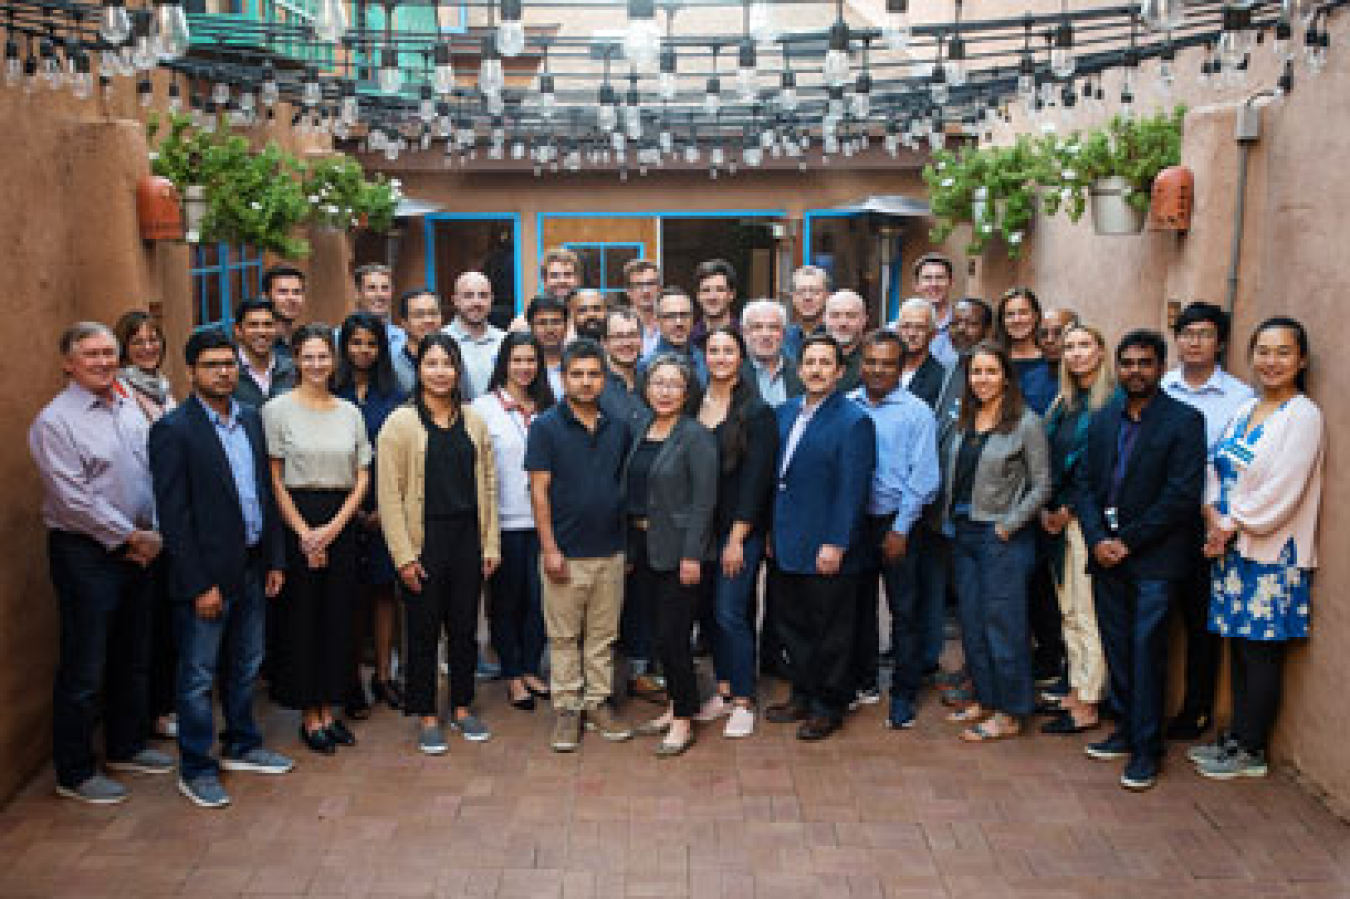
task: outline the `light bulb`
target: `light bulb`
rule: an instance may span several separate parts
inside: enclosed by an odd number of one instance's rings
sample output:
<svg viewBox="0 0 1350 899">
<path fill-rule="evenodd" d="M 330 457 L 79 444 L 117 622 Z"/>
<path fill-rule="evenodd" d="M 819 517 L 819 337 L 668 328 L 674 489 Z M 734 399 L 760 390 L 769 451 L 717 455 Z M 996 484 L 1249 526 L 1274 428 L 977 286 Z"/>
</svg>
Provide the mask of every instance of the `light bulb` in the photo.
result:
<svg viewBox="0 0 1350 899">
<path fill-rule="evenodd" d="M 614 131 L 610 138 L 612 146 L 616 153 L 620 153 L 624 152 L 626 145 L 626 137 L 624 133 L 619 131 Z"/>
<path fill-rule="evenodd" d="M 158 55 L 153 37 L 147 34 L 136 38 L 134 51 L 132 57 L 132 62 L 136 70 L 143 72 L 153 69 L 158 64 Z"/>
<path fill-rule="evenodd" d="M 157 0 L 153 32 L 154 44 L 161 60 L 173 60 L 183 56 L 189 50 L 190 36 L 187 18 L 181 3 L 176 0 Z"/>
<path fill-rule="evenodd" d="M 709 161 L 712 166 L 719 167 L 724 164 L 724 150 L 720 145 L 716 145 L 712 149 L 709 157 Z"/>
<path fill-rule="evenodd" d="M 659 73 L 658 82 L 658 94 L 663 101 L 672 102 L 676 99 L 678 81 L 675 72 L 663 72 Z"/>
<path fill-rule="evenodd" d="M 597 125 L 601 130 L 610 131 L 614 129 L 617 123 L 617 115 L 614 105 L 607 103 L 601 103 L 597 109 Z"/>
<path fill-rule="evenodd" d="M 1291 50 L 1292 26 L 1289 19 L 1281 17 L 1276 24 L 1274 35 L 1273 50 L 1277 60 L 1283 62 L 1292 58 Z"/>
<path fill-rule="evenodd" d="M 754 102 L 757 92 L 757 75 L 754 68 L 740 67 L 736 72 L 736 86 L 738 99 L 746 103 Z"/>
<path fill-rule="evenodd" d="M 495 51 L 489 55 L 485 54 L 480 65 L 478 88 L 488 96 L 499 95 L 505 86 L 504 73 L 500 57 L 496 54 Z"/>
<path fill-rule="evenodd" d="M 946 81 L 950 87 L 961 87 L 966 83 L 967 77 L 965 44 L 958 36 L 954 36 L 949 43 L 947 57 L 944 63 Z"/>
<path fill-rule="evenodd" d="M 790 112 L 794 111 L 798 108 L 799 100 L 797 91 L 795 74 L 791 71 L 784 71 L 780 77 L 780 92 L 778 98 L 779 105 L 784 110 Z"/>
<path fill-rule="evenodd" d="M 92 94 L 93 86 L 93 79 L 86 62 L 84 71 L 77 70 L 70 78 L 72 92 L 77 99 L 86 99 Z"/>
<path fill-rule="evenodd" d="M 929 146 L 932 151 L 937 151 L 942 149 L 945 144 L 945 132 L 940 128 L 930 131 L 928 136 Z"/>
<path fill-rule="evenodd" d="M 1018 97 L 1024 102 L 1030 103 L 1034 100 L 1036 91 L 1036 85 L 1035 76 L 1031 74 L 1021 74 L 1018 78 L 1017 87 Z"/>
<path fill-rule="evenodd" d="M 658 145 L 662 153 L 670 154 L 673 150 L 674 144 L 673 134 L 669 131 L 663 131 L 659 132 L 658 141 Z"/>
<path fill-rule="evenodd" d="M 419 101 L 418 118 L 425 124 L 430 124 L 436 117 L 436 106 L 429 87 L 423 86 Z"/>
<path fill-rule="evenodd" d="M 219 106 L 226 106 L 230 103 L 231 95 L 230 86 L 224 82 L 216 82 L 212 88 L 212 100 Z"/>
<path fill-rule="evenodd" d="M 933 103 L 940 106 L 946 104 L 949 94 L 945 68 L 941 66 L 934 66 L 929 82 L 929 94 Z"/>
<path fill-rule="evenodd" d="M 124 0 L 104 0 L 99 17 L 98 34 L 108 44 L 114 46 L 120 45 L 128 40 L 131 34 L 131 18 L 125 6 Z"/>
<path fill-rule="evenodd" d="M 1055 78 L 1064 79 L 1072 76 L 1076 67 L 1076 60 L 1073 50 L 1073 33 L 1071 24 L 1065 19 L 1056 29 L 1050 54 L 1050 69 Z"/>
<path fill-rule="evenodd" d="M 60 63 L 50 45 L 45 45 L 40 62 L 39 71 L 45 85 L 54 91 L 62 86 L 64 79 L 64 74 Z"/>
<path fill-rule="evenodd" d="M 749 34 L 758 45 L 768 47 L 776 43 L 781 33 L 770 2 L 766 0 L 754 0 L 750 5 L 748 16 Z"/>
<path fill-rule="evenodd" d="M 389 48 L 385 48 L 383 55 L 382 63 L 377 76 L 379 90 L 384 93 L 391 94 L 396 94 L 401 90 L 403 83 L 402 71 L 398 66 L 395 52 Z"/>
<path fill-rule="evenodd" d="M 318 106 L 322 101 L 322 89 L 316 78 L 311 74 L 303 84 L 302 95 L 302 103 L 305 107 L 310 108 Z M 384 73 L 382 70 L 381 77 L 383 79 Z"/>
<path fill-rule="evenodd" d="M 849 59 L 848 52 L 849 38 L 847 25 L 841 21 L 837 21 L 830 29 L 828 49 L 824 60 L 823 73 L 826 84 L 830 86 L 841 86 L 847 82 L 849 71 Z"/>
<path fill-rule="evenodd" d="M 520 20 L 513 21 L 503 20 L 498 26 L 496 36 L 496 46 L 501 55 L 508 58 L 517 56 L 525 50 L 526 36 L 524 24 Z"/>
<path fill-rule="evenodd" d="M 882 29 L 882 39 L 891 52 L 901 54 L 907 53 L 912 39 L 912 30 L 908 10 L 908 0 L 887 0 L 886 6 L 887 10 Z"/>
<path fill-rule="evenodd" d="M 177 114 L 181 111 L 182 103 L 181 92 L 177 81 L 171 81 L 168 91 L 168 101 L 167 105 L 171 114 Z"/>
<path fill-rule="evenodd" d="M 856 93 L 852 95 L 850 103 L 850 112 L 853 117 L 859 119 L 864 119 L 868 116 L 870 109 L 870 98 L 868 94 L 862 94 Z"/>
<path fill-rule="evenodd" d="M 1139 4 L 1139 17 L 1145 26 L 1156 31 L 1168 32 L 1178 29 L 1184 22 L 1186 5 L 1185 0 L 1142 0 Z"/>
<path fill-rule="evenodd" d="M 316 37 L 321 41 L 328 43 L 336 43 L 340 41 L 347 31 L 348 23 L 346 10 L 343 0 L 321 0 L 314 18 L 313 25 Z"/>
<path fill-rule="evenodd" d="M 19 84 L 23 73 L 17 42 L 11 36 L 7 41 L 5 47 L 5 70 L 4 79 L 6 87 L 14 87 Z"/>
<path fill-rule="evenodd" d="M 1230 71 L 1236 68 L 1243 60 L 1245 53 L 1240 40 L 1236 32 L 1225 30 L 1221 35 L 1218 42 L 1218 57 L 1224 69 Z"/>
<path fill-rule="evenodd" d="M 622 45 L 624 56 L 633 66 L 643 70 L 650 70 L 656 65 L 661 48 L 661 35 L 655 20 L 654 0 L 628 0 L 628 23 L 623 36 Z"/>
<path fill-rule="evenodd" d="M 539 109 L 541 116 L 547 119 L 553 118 L 556 113 L 558 104 L 556 94 L 551 91 L 547 92 L 541 93 L 539 97 L 540 104 Z"/>
<path fill-rule="evenodd" d="M 276 104 L 281 96 L 272 63 L 269 61 L 264 64 L 260 92 L 260 97 L 263 105 L 270 108 Z"/>
<path fill-rule="evenodd" d="M 341 120 L 349 126 L 355 125 L 359 120 L 359 98 L 353 93 L 343 96 L 340 105 L 340 112 Z"/>
<path fill-rule="evenodd" d="M 450 55 L 450 47 L 444 43 L 436 43 L 434 50 L 434 62 L 432 88 L 437 95 L 444 96 L 449 94 L 455 89 L 455 74 Z"/>
<path fill-rule="evenodd" d="M 707 80 L 706 91 L 703 103 L 703 107 L 706 114 L 710 116 L 716 116 L 720 108 L 720 81 L 715 76 Z"/>
</svg>

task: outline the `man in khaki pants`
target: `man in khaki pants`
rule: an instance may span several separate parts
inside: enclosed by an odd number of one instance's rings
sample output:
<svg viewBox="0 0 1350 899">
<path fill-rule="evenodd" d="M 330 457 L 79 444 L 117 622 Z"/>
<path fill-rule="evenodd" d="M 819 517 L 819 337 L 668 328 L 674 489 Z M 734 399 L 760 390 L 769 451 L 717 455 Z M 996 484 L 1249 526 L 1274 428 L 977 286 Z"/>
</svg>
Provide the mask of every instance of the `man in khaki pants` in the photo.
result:
<svg viewBox="0 0 1350 899">
<path fill-rule="evenodd" d="M 632 730 L 614 718 L 607 705 L 613 682 L 613 651 L 621 611 L 624 556 L 621 474 L 632 436 L 626 422 L 603 413 L 597 401 L 607 381 L 601 345 L 583 336 L 570 343 L 561 355 L 565 399 L 538 417 L 529 429 L 524 466 L 529 473 L 531 500 L 539 538 L 544 614 L 550 649 L 552 698 L 558 715 L 551 743 L 553 750 L 566 753 L 579 748 L 582 722 L 614 742 L 631 738 Z"/>
</svg>

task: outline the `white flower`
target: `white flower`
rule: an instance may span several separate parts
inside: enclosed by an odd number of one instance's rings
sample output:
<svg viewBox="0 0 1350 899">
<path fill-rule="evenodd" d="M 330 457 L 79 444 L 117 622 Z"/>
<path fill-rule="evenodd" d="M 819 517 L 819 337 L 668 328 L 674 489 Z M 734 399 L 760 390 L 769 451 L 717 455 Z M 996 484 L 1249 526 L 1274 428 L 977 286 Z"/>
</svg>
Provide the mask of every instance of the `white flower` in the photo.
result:
<svg viewBox="0 0 1350 899">
<path fill-rule="evenodd" d="M 256 201 L 251 201 L 249 205 L 252 210 L 257 211 L 261 211 L 262 207 L 260 203 Z"/>
<path fill-rule="evenodd" d="M 1058 130 L 1053 122 L 1043 122 L 1040 127 L 1043 134 L 1053 134 Z"/>
<path fill-rule="evenodd" d="M 1071 155 L 1077 155 L 1081 150 L 1081 145 L 1077 143 L 1066 143 L 1063 148 L 1065 152 Z"/>
<path fill-rule="evenodd" d="M 331 215 L 337 215 L 339 211 L 338 207 L 332 204 L 325 204 L 322 209 L 327 213 Z"/>
<path fill-rule="evenodd" d="M 308 201 L 312 204 L 317 204 L 319 201 L 319 197 L 312 195 L 307 197 Z"/>
<path fill-rule="evenodd" d="M 1075 170 L 1071 169 L 1064 169 L 1061 174 L 1063 179 L 1067 181 L 1072 181 L 1077 178 L 1077 174 Z"/>
<path fill-rule="evenodd" d="M 1067 202 L 1071 200 L 1073 196 L 1073 192 L 1071 188 L 1066 187 L 1061 189 L 1060 194 L 1062 202 Z"/>
<path fill-rule="evenodd" d="M 980 229 L 983 234 L 988 235 L 992 234 L 993 230 L 993 227 L 992 223 L 987 222 L 982 224 Z"/>
<path fill-rule="evenodd" d="M 396 178 L 390 178 L 389 183 L 392 187 L 397 188 L 401 186 L 401 180 Z"/>
<path fill-rule="evenodd" d="M 1020 244 L 1023 238 L 1023 233 L 1019 231 L 1016 231 L 1009 234 L 1007 240 L 1008 238 L 1009 243 L 1016 245 Z"/>
<path fill-rule="evenodd" d="M 949 187 L 953 186 L 954 182 L 953 178 L 948 177 L 941 180 L 940 182 L 940 186 L 945 187 Z"/>
</svg>

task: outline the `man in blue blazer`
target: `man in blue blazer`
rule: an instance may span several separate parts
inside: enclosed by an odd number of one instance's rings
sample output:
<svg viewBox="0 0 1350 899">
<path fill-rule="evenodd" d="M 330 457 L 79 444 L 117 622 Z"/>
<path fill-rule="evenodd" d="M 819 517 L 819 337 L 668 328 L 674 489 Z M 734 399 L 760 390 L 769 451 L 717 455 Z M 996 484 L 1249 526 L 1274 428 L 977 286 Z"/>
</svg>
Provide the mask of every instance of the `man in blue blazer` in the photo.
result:
<svg viewBox="0 0 1350 899">
<path fill-rule="evenodd" d="M 219 769 L 276 774 L 292 769 L 292 760 L 263 748 L 261 735 L 252 713 L 253 689 L 264 654 L 265 604 L 283 585 L 284 552 L 282 527 L 272 493 L 268 459 L 258 411 L 233 399 L 239 374 L 234 345 L 220 328 L 204 328 L 191 334 L 185 349 L 194 394 L 153 426 L 149 439 L 150 469 L 176 613 L 180 657 L 177 684 L 181 792 L 200 807 L 221 807 L 230 802 L 218 779 Z M 215 740 L 211 690 L 219 673 L 225 724 L 219 762 L 210 753 Z"/>
<path fill-rule="evenodd" d="M 1146 790 L 1156 782 L 1163 754 L 1162 718 L 1167 647 L 1165 621 L 1174 586 L 1188 574 L 1193 561 L 1192 541 L 1203 489 L 1206 453 L 1204 420 L 1196 410 L 1159 390 L 1167 351 L 1162 334 L 1139 329 L 1123 337 L 1115 353 L 1122 393 L 1093 417 L 1083 462 L 1076 477 L 1074 506 L 1089 552 L 1095 605 L 1110 677 L 1110 700 L 1118 716 L 1118 728 L 1104 741 L 1086 746 L 1087 755 L 1101 760 L 1129 759 L 1119 782 L 1126 790 Z"/>
<path fill-rule="evenodd" d="M 823 740 L 838 728 L 853 696 L 850 662 L 856 605 L 853 594 L 862 561 L 861 528 L 876 459 L 875 427 L 866 412 L 835 389 L 846 367 L 843 351 L 833 338 L 820 334 L 804 340 L 798 372 L 806 392 L 775 410 L 781 437 L 770 546 L 776 564 L 774 570 L 779 636 L 786 651 L 792 692 L 787 702 L 768 708 L 765 716 L 774 723 L 801 722 L 796 736 L 804 740 Z"/>
</svg>

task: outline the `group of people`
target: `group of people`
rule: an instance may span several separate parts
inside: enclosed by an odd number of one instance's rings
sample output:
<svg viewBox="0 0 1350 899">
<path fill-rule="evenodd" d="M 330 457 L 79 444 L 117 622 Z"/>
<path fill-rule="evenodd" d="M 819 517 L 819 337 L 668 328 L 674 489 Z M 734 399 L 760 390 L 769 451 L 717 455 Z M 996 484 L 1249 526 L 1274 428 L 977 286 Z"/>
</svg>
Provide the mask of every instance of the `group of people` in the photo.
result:
<svg viewBox="0 0 1350 899">
<path fill-rule="evenodd" d="M 473 271 L 455 280 L 448 323 L 439 296 L 424 287 L 394 293 L 390 269 L 372 264 L 356 270 L 357 310 L 337 327 L 304 321 L 305 275 L 285 266 L 266 272 L 262 296 L 239 304 L 232 325 L 197 328 L 184 347 L 191 394 L 177 404 L 162 370 L 165 339 L 150 315 L 132 311 L 115 326 L 79 322 L 60 341 L 68 385 L 37 417 L 28 440 L 45 488 L 43 514 L 61 619 L 61 655 L 53 698 L 57 792 L 92 803 L 121 802 L 128 791 L 105 772 L 178 773 L 180 791 L 205 808 L 228 804 L 220 770 L 284 774 L 294 761 L 263 746 L 251 703 L 260 676 L 277 703 L 300 712 L 299 743 L 322 755 L 357 742 L 351 726 L 379 702 L 414 717 L 417 750 L 446 753 L 446 726 L 472 742 L 493 736 L 475 708 L 479 616 L 485 612 L 509 706 L 527 712 L 548 700 L 555 711 L 550 747 L 574 752 L 587 729 L 613 742 L 651 734 L 658 757 L 681 755 L 710 721 L 731 739 L 753 735 L 761 710 L 760 673 L 784 677 L 791 692 L 761 712 L 805 741 L 830 738 L 853 708 L 881 701 L 882 672 L 890 667 L 887 726 L 911 728 L 927 685 L 935 684 L 964 742 L 1013 738 L 1039 713 L 1046 733 L 1079 734 L 1113 720 L 1111 735 L 1085 747 L 1092 758 L 1126 760 L 1119 783 L 1137 791 L 1156 782 L 1166 737 L 1196 740 L 1211 728 L 1221 638 L 1231 645 L 1232 725 L 1188 754 L 1206 777 L 1260 776 L 1279 701 L 1283 646 L 1307 635 L 1324 438 L 1320 412 L 1304 391 L 1310 350 L 1304 328 L 1288 317 L 1262 322 L 1248 344 L 1255 391 L 1221 369 L 1229 317 L 1211 303 L 1191 303 L 1173 325 L 1181 364 L 1169 372 L 1163 334 L 1133 330 L 1111 347 L 1099 330 L 1015 287 L 996 303 L 952 298 L 952 262 L 934 253 L 914 263 L 914 292 L 889 325 L 869 331 L 867 302 L 812 265 L 792 273 L 790 302 L 739 299 L 735 268 L 719 259 L 697 266 L 692 298 L 646 259 L 628 263 L 619 296 L 580 286 L 578 257 L 563 248 L 545 254 L 539 294 L 506 330 L 492 324 L 492 281 Z M 1174 610 L 1186 626 L 1186 693 L 1180 714 L 1163 722 L 1166 618 Z M 616 692 L 660 702 L 662 712 L 633 726 L 616 713 Z M 960 628 L 961 666 L 940 668 L 950 596 Z M 715 691 L 700 695 L 694 645 L 710 649 Z M 148 743 L 155 733 L 177 737 L 177 761 Z M 889 609 L 889 649 L 880 653 L 880 595 Z M 225 721 L 218 751 L 212 699 L 217 692 Z M 100 716 L 106 745 L 101 768 L 92 745 Z M 448 709 L 438 702 L 439 671 L 448 674 Z M 368 650 L 374 661 L 368 684 L 358 673 Z"/>
</svg>

